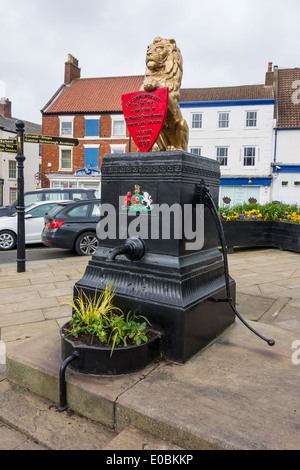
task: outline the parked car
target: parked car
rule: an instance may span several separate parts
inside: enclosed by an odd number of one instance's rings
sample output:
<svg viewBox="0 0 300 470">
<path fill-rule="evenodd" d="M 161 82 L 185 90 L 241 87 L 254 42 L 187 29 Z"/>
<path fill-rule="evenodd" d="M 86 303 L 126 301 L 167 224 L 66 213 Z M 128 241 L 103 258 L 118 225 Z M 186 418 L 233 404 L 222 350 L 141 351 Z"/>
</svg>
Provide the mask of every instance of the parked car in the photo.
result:
<svg viewBox="0 0 300 470">
<path fill-rule="evenodd" d="M 54 201 L 86 199 L 95 199 L 95 190 L 89 189 L 63 188 L 52 189 L 46 188 L 32 191 L 25 192 L 24 197 L 24 202 L 25 208 L 29 206 L 34 203 L 45 201 Z M 9 206 L 1 207 L 0 210 L 0 217 L 5 216 L 12 214 L 16 211 L 17 201 L 16 201 Z"/>
<path fill-rule="evenodd" d="M 100 218 L 100 199 L 80 201 L 67 203 L 61 202 L 44 217 L 45 225 L 42 234 L 42 243 L 49 247 L 63 248 L 73 250 L 80 256 L 91 255 L 95 252 L 99 244 L 99 241 L 96 235 L 96 228 Z"/>
<path fill-rule="evenodd" d="M 47 212 L 57 205 L 57 202 L 44 201 L 39 203 L 34 204 L 27 208 L 24 213 L 25 237 L 25 244 L 41 243 L 41 235 L 44 225 L 44 217 Z M 9 216 L 0 218 L 0 250 L 3 251 L 10 250 L 16 247 L 17 243 L 18 221 L 17 212 Z"/>
</svg>

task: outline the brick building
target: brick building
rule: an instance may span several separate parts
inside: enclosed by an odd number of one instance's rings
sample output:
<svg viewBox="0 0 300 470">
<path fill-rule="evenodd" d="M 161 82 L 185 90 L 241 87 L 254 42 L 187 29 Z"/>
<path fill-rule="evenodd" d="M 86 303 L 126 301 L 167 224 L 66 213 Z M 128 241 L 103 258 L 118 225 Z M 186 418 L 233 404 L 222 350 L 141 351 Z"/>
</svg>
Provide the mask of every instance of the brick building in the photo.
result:
<svg viewBox="0 0 300 470">
<path fill-rule="evenodd" d="M 0 152 L 0 206 L 8 205 L 14 202 L 17 198 L 17 163 L 15 153 L 10 153 Z M 0 97 L 0 139 L 16 139 L 17 132 L 16 129 L 16 120 L 22 119 L 25 125 L 24 131 L 28 134 L 41 134 L 42 130 L 42 126 L 38 124 L 23 120 L 22 118 L 16 118 L 12 116 L 12 102 L 7 98 Z M 39 174 L 41 161 L 41 154 L 39 144 L 24 142 L 24 154 L 26 158 L 24 165 L 24 191 L 35 190 L 39 182 L 35 176 Z"/>
<path fill-rule="evenodd" d="M 107 153 L 120 153 L 127 152 L 129 148 L 133 151 L 137 150 L 134 143 L 129 137 L 122 111 L 121 95 L 127 93 L 139 90 L 145 77 L 139 76 L 96 78 L 81 78 L 77 59 L 70 55 L 65 65 L 65 73 L 64 82 L 42 110 L 42 135 L 48 135 L 79 138 L 79 147 L 74 147 L 43 145 L 42 154 L 42 187 L 77 187 L 94 188 L 100 196 L 100 182 L 101 166 L 103 155 Z"/>
</svg>

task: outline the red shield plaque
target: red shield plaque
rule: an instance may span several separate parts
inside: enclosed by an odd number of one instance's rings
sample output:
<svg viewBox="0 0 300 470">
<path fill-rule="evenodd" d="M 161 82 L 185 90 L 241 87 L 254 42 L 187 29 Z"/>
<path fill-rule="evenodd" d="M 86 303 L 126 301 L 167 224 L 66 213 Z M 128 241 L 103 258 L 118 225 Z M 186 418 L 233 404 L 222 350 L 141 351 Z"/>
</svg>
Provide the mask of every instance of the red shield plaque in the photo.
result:
<svg viewBox="0 0 300 470">
<path fill-rule="evenodd" d="M 141 91 L 121 95 L 123 112 L 128 130 L 133 140 L 141 152 L 149 152 L 156 141 L 165 121 L 168 105 L 168 96 L 169 90 L 167 86 L 163 88 L 158 88 L 151 92 Z"/>
</svg>

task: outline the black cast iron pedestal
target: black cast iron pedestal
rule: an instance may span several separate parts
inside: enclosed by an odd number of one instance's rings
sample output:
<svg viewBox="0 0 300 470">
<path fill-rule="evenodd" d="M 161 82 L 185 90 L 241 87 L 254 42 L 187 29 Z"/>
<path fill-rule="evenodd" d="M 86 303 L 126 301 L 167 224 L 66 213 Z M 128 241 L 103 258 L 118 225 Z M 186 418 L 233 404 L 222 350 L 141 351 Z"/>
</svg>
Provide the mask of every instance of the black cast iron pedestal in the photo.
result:
<svg viewBox="0 0 300 470">
<path fill-rule="evenodd" d="M 158 209 L 158 205 L 165 204 L 169 207 L 176 204 L 183 208 L 187 205 L 193 205 L 193 219 L 195 224 L 195 211 L 199 210 L 196 187 L 202 183 L 208 187 L 217 205 L 220 178 L 219 165 L 216 161 L 181 151 L 167 152 L 133 153 L 104 156 L 102 167 L 102 207 L 110 203 L 116 208 L 116 239 L 108 238 L 100 241 L 100 246 L 88 265 L 84 275 L 74 286 L 74 296 L 82 289 L 87 295 L 92 295 L 103 290 L 108 282 L 112 282 L 115 289 L 114 303 L 126 311 L 131 310 L 147 317 L 154 328 L 164 332 L 162 346 L 164 356 L 174 362 L 183 363 L 210 342 L 234 321 L 234 313 L 227 302 L 214 302 L 210 299 L 226 298 L 226 293 L 223 260 L 218 247 L 218 232 L 209 208 L 204 208 L 203 217 L 203 246 L 199 249 L 189 249 L 190 245 L 184 233 L 180 240 L 174 236 L 174 225 L 172 221 L 169 239 L 151 237 L 150 225 L 152 216 L 161 224 L 165 221 Z M 110 251 L 118 246 L 122 246 L 130 234 L 126 233 L 130 224 L 140 216 L 146 218 L 149 225 L 148 238 L 144 237 L 145 231 L 140 234 L 145 246 L 145 254 L 140 260 L 133 261 L 120 254 L 113 260 L 107 259 Z M 137 185 L 141 195 L 146 192 L 151 195 L 153 210 L 138 212 L 124 209 L 120 204 L 129 192 L 133 195 Z M 230 278 L 231 295 L 235 303 L 235 282 Z"/>
</svg>

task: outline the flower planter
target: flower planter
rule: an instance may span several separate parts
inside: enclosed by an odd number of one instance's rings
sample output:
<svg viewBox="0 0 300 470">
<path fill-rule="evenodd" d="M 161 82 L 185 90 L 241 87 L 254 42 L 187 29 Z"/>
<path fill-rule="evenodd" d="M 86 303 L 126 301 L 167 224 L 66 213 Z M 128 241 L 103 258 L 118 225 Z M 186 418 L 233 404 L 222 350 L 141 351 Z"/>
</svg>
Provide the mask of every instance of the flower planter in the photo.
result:
<svg viewBox="0 0 300 470">
<path fill-rule="evenodd" d="M 277 248 L 296 252 L 300 252 L 300 224 L 295 224 L 286 222 L 274 221 L 262 221 L 256 220 L 252 221 L 248 220 L 226 221 L 222 220 L 222 224 L 224 232 L 226 244 L 229 252 L 232 252 L 234 246 L 247 247 L 245 246 L 268 247 Z"/>
<path fill-rule="evenodd" d="M 62 361 L 66 361 L 70 357 L 75 356 L 70 363 L 70 368 L 79 372 L 98 375 L 121 375 L 136 372 L 144 368 L 160 356 L 160 342 L 161 334 L 153 331 L 154 335 L 148 341 L 138 345 L 123 347 L 115 347 L 111 356 L 111 348 L 107 347 L 100 347 L 89 345 L 77 344 L 74 338 L 64 336 L 63 331 L 67 324 L 62 326 L 60 331 L 61 339 L 61 357 Z"/>
</svg>

